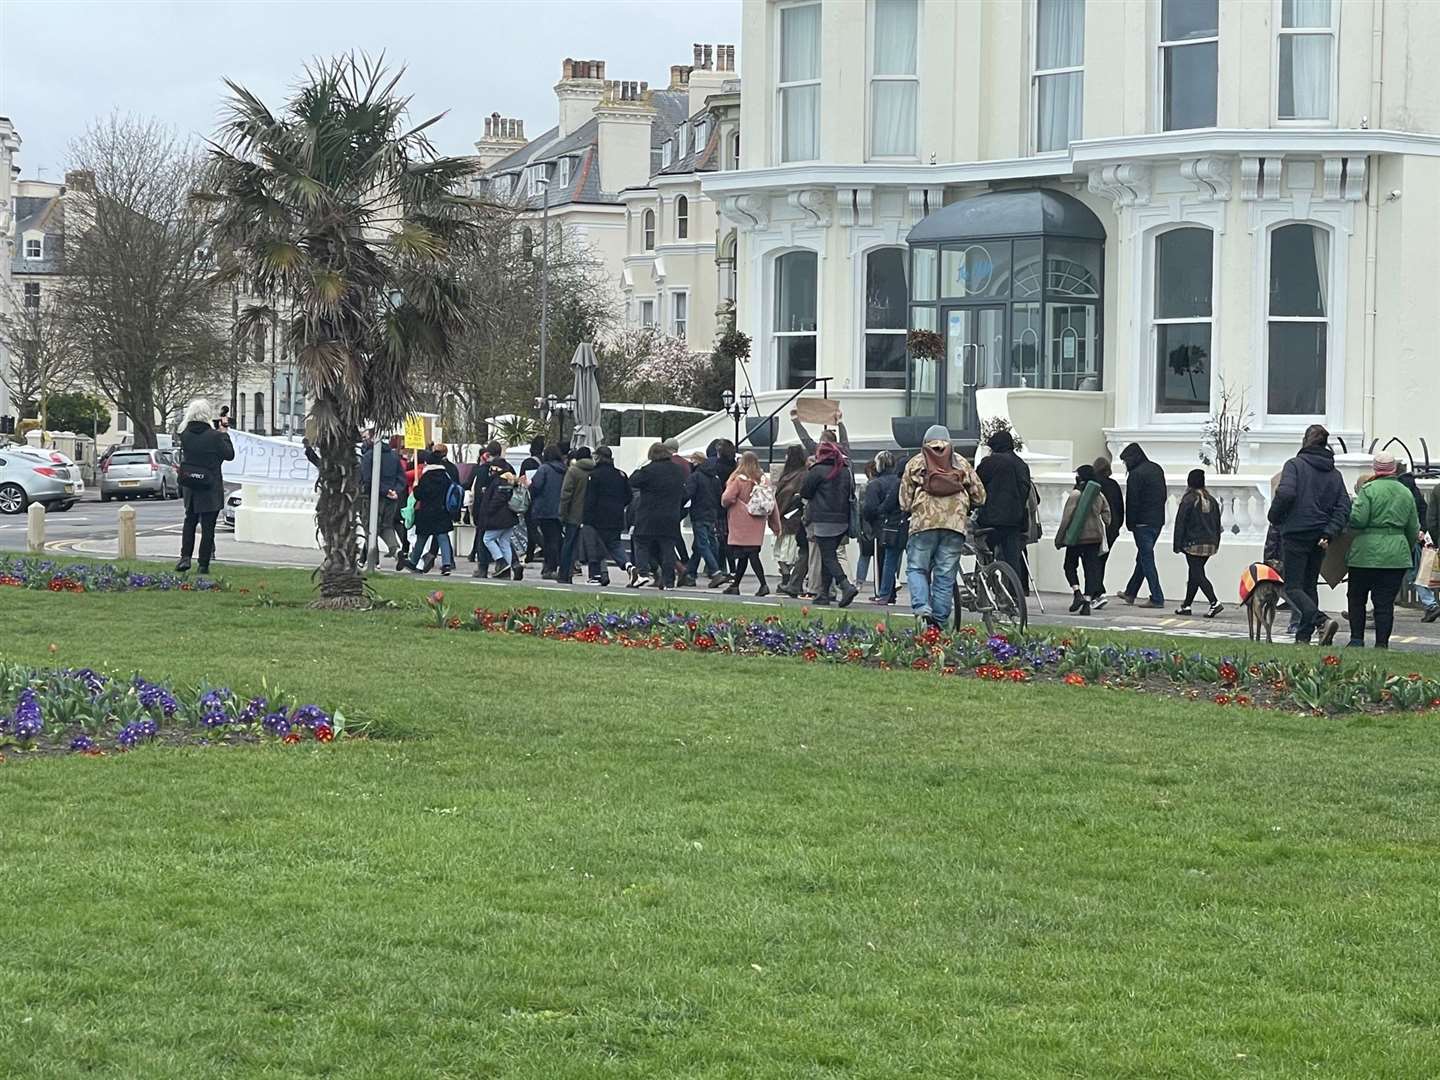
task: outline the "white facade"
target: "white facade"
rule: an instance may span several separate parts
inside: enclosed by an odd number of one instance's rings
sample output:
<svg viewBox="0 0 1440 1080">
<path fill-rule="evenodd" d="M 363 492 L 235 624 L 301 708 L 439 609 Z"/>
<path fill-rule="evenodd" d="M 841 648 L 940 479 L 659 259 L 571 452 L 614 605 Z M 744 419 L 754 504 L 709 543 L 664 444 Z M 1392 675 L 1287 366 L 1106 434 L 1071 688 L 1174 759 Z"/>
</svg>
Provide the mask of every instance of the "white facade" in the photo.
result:
<svg viewBox="0 0 1440 1080">
<path fill-rule="evenodd" d="M 882 441 L 891 436 L 884 414 L 905 408 L 904 330 L 933 318 L 947 338 L 943 362 L 964 394 L 990 386 L 976 414 L 1005 413 L 1066 465 L 1139 438 L 1164 462 L 1195 463 L 1204 422 L 1221 401 L 1221 385 L 1244 393 L 1255 416 L 1241 452 L 1241 470 L 1264 471 L 1291 454 L 1305 425 L 1321 420 L 1353 447 L 1393 435 L 1440 444 L 1429 319 L 1440 212 L 1440 83 L 1421 75 L 1440 61 L 1440 4 L 1426 0 L 1008 0 L 980 4 L 935 0 L 745 0 L 741 169 L 703 176 L 703 189 L 739 229 L 738 326 L 753 338 L 749 377 L 762 390 L 782 391 L 818 374 L 869 429 L 851 433 Z M 965 292 L 946 278 L 935 314 L 917 310 L 906 240 L 911 228 L 941 208 L 994 191 L 1035 188 L 1059 191 L 1087 206 L 1105 233 L 1093 327 L 1060 326 L 1048 302 L 1036 325 L 1020 327 L 1019 292 L 999 299 L 992 370 L 975 373 L 976 346 L 951 335 L 945 291 Z M 1073 365 L 1082 352 L 1093 361 L 1094 380 L 1075 379 Z M 1023 328 L 1041 361 L 1021 363 Z M 1042 281 L 1064 273 L 1047 259 Z M 896 305 L 907 292 L 912 306 L 902 319 Z"/>
</svg>

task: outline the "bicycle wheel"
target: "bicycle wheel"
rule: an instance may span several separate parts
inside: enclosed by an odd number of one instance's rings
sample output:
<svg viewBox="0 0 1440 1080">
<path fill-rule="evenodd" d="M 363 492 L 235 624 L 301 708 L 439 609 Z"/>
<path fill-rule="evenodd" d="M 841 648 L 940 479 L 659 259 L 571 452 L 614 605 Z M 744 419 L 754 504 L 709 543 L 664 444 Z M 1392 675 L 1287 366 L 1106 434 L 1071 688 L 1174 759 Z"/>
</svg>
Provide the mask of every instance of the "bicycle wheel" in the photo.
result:
<svg viewBox="0 0 1440 1080">
<path fill-rule="evenodd" d="M 976 580 L 983 592 L 982 616 L 988 632 L 992 635 L 1002 633 L 1008 635 L 1023 632 L 1028 624 L 1026 598 L 1018 576 L 1008 564 L 996 561 L 983 566 Z"/>
</svg>

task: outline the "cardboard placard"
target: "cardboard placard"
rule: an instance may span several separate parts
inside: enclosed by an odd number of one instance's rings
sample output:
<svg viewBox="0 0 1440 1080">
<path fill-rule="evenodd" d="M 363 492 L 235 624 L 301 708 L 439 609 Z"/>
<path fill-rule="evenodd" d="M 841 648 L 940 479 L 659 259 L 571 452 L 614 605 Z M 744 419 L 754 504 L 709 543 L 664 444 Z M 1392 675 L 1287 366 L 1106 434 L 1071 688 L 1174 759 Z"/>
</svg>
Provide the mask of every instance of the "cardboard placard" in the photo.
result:
<svg viewBox="0 0 1440 1080">
<path fill-rule="evenodd" d="M 429 434 L 425 417 L 414 414 L 406 416 L 404 423 L 404 448 L 410 450 L 426 449 L 429 444 Z"/>
<path fill-rule="evenodd" d="M 799 420 L 804 423 L 833 426 L 837 423 L 838 403 L 835 399 L 806 397 L 801 397 L 794 402 Z"/>
<path fill-rule="evenodd" d="M 1347 558 L 1355 537 L 1354 533 L 1347 529 L 1343 534 L 1328 543 L 1321 571 L 1321 576 L 1331 588 L 1337 588 L 1348 574 Z"/>
</svg>

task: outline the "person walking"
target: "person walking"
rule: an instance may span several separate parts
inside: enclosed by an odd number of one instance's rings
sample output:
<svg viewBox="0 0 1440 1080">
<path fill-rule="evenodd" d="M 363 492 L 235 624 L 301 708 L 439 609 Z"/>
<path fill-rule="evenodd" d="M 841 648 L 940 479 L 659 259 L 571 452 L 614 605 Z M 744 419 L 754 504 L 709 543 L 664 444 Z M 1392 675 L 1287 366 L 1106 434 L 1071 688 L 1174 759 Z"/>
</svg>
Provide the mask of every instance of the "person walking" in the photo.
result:
<svg viewBox="0 0 1440 1080">
<path fill-rule="evenodd" d="M 1431 490 L 1428 501 L 1425 522 L 1428 546 L 1432 548 L 1440 548 L 1440 481 Z M 1422 583 L 1417 590 L 1423 601 L 1428 603 L 1421 622 L 1433 623 L 1440 619 L 1440 599 L 1434 590 L 1429 588 Z"/>
<path fill-rule="evenodd" d="M 182 528 L 180 558 L 176 565 L 177 574 L 190 570 L 198 526 L 200 533 L 198 573 L 208 573 L 215 551 L 215 530 L 217 518 L 224 504 L 223 462 L 234 460 L 234 450 L 226 426 L 215 426 L 210 402 L 204 398 L 192 400 L 185 413 L 179 437 L 181 453 L 178 469 L 185 513 Z"/>
<path fill-rule="evenodd" d="M 368 492 L 370 479 L 373 475 L 374 455 L 377 451 L 381 454 L 380 462 L 378 519 L 377 532 L 379 539 L 386 544 L 386 559 L 395 559 L 401 547 L 397 527 L 402 497 L 407 489 L 403 464 L 388 441 L 371 442 L 361 456 L 360 476 L 363 488 Z"/>
<path fill-rule="evenodd" d="M 587 545 L 589 549 L 589 581 L 606 587 L 611 583 L 606 559 L 607 555 L 625 572 L 632 571 L 631 560 L 626 557 L 625 546 L 622 540 L 626 511 L 631 499 L 631 487 L 627 475 L 614 466 L 612 448 L 601 446 L 594 453 L 595 463 L 585 490 L 584 527 L 588 534 Z"/>
<path fill-rule="evenodd" d="M 1128 605 L 1135 604 L 1141 584 L 1148 584 L 1150 593 L 1147 607 L 1162 608 L 1165 601 L 1154 552 L 1159 535 L 1166 522 L 1167 483 L 1163 468 L 1157 463 L 1150 461 L 1138 443 L 1131 443 L 1125 447 L 1120 456 L 1127 469 L 1126 496 L 1126 523 L 1132 534 L 1136 545 L 1136 565 L 1128 584 L 1119 597 Z"/>
<path fill-rule="evenodd" d="M 722 494 L 721 505 L 727 510 L 727 532 L 732 560 L 730 585 L 723 591 L 730 595 L 739 595 L 746 565 L 752 568 L 758 581 L 757 598 L 770 593 L 760 555 L 767 525 L 777 537 L 782 531 L 773 487 L 762 472 L 757 455 L 747 450 L 741 456 Z"/>
<path fill-rule="evenodd" d="M 1310 644 L 1318 628 L 1322 644 L 1331 644 L 1340 624 L 1328 618 L 1322 628 L 1317 585 L 1329 543 L 1343 533 L 1350 519 L 1351 502 L 1328 445 L 1329 431 L 1318 423 L 1306 429 L 1299 452 L 1284 465 L 1270 505 L 1268 520 L 1279 529 L 1286 597 L 1296 615 L 1296 642 Z"/>
<path fill-rule="evenodd" d="M 851 510 L 856 495 L 854 480 L 849 461 L 840 444 L 832 441 L 818 443 L 815 463 L 808 471 L 801 487 L 801 496 L 806 502 L 806 515 L 810 543 L 820 548 L 821 574 L 814 604 L 829 605 L 838 588 L 837 606 L 848 607 L 860 590 L 848 580 L 838 554 L 838 547 L 850 533 L 852 517 Z"/>
<path fill-rule="evenodd" d="M 896 602 L 899 565 L 908 542 L 908 519 L 899 505 L 899 493 L 906 462 L 887 451 L 881 451 L 876 460 L 888 458 L 892 464 L 877 475 L 876 483 L 878 487 L 874 499 L 876 510 L 877 557 L 881 562 L 880 576 L 874 599 L 876 603 L 888 605 Z M 870 489 L 867 487 L 867 504 L 870 498 Z"/>
<path fill-rule="evenodd" d="M 674 584 L 677 560 L 673 539 L 678 531 L 686 498 L 686 478 L 680 465 L 673 460 L 669 448 L 657 441 L 647 452 L 648 463 L 630 477 L 631 488 L 640 494 L 633 530 L 636 566 L 631 571 L 631 587 L 653 586 L 663 589 Z"/>
<path fill-rule="evenodd" d="M 719 560 L 717 533 L 717 522 L 721 512 L 722 489 L 716 476 L 714 466 L 702 453 L 696 452 L 690 458 L 691 469 L 686 484 L 688 511 L 692 529 L 693 549 L 686 568 L 687 584 L 694 584 L 702 559 L 709 579 L 708 588 L 716 588 L 729 582 Z"/>
<path fill-rule="evenodd" d="M 563 527 L 560 518 L 560 498 L 565 476 L 564 453 L 557 443 L 544 448 L 540 467 L 530 474 L 531 519 L 541 538 L 542 562 L 541 579 L 552 580 L 556 577 L 560 561 Z"/>
<path fill-rule="evenodd" d="M 804 502 L 801 492 L 808 468 L 807 454 L 800 445 L 791 445 L 787 450 L 781 474 L 776 484 L 776 503 L 781 522 L 781 535 L 777 544 L 777 560 L 782 578 L 776 590 L 795 599 L 800 596 L 808 569 L 809 548 L 804 519 Z"/>
<path fill-rule="evenodd" d="M 1419 488 L 1415 477 L 1408 463 L 1397 462 L 1397 479 L 1411 494 L 1416 505 L 1421 536 L 1412 549 L 1412 566 L 1405 576 L 1401 590 L 1402 598 L 1409 596 L 1413 591 L 1416 603 L 1423 612 L 1434 603 L 1434 594 L 1427 588 L 1423 588 L 1417 584 L 1418 572 L 1423 553 L 1424 525 L 1427 514 L 1426 498 Z"/>
<path fill-rule="evenodd" d="M 990 452 L 979 462 L 976 471 L 986 493 L 986 499 L 977 516 L 977 525 L 989 530 L 988 542 L 997 559 L 1008 564 L 1015 573 L 1025 593 L 1029 594 L 1029 575 L 1024 552 L 1030 520 L 1029 501 L 1032 488 L 1030 469 L 1015 451 L 1013 436 L 1009 430 L 1001 429 L 992 433 L 987 442 Z"/>
<path fill-rule="evenodd" d="M 415 527 L 416 535 L 409 567 L 412 572 L 426 573 L 431 565 L 429 557 L 425 557 L 425 569 L 420 568 L 422 557 L 433 537 L 439 551 L 442 575 L 447 576 L 453 572 L 454 557 L 450 534 L 454 528 L 454 520 L 447 506 L 447 498 L 452 480 L 443 460 L 437 460 L 432 451 L 422 451 L 416 454 L 421 470 L 415 489 Z"/>
<path fill-rule="evenodd" d="M 1375 648 L 1388 649 L 1393 626 L 1396 600 L 1411 564 L 1412 550 L 1420 535 L 1419 517 L 1413 495 L 1397 478 L 1397 461 L 1391 454 L 1381 452 L 1374 455 L 1372 475 L 1362 479 L 1348 519 L 1355 537 L 1346 559 L 1349 577 L 1348 596 L 1349 647 L 1364 647 L 1367 600 L 1373 605 Z"/>
<path fill-rule="evenodd" d="M 507 471 L 495 471 L 481 498 L 479 508 L 475 512 L 477 532 L 481 534 L 483 544 L 496 568 L 491 577 L 521 580 L 523 576 L 523 550 L 516 550 L 512 542 L 512 535 L 519 517 L 511 503 L 519 482 L 515 474 Z M 473 576 L 485 577 L 484 564 L 477 563 Z"/>
<path fill-rule="evenodd" d="M 533 490 L 531 496 L 531 504 L 524 513 L 522 522 L 525 532 L 525 540 L 523 561 L 527 563 L 535 560 L 536 552 L 541 552 L 543 557 L 543 536 L 534 517 Z M 527 456 L 520 466 L 519 477 L 522 483 L 532 486 L 534 477 L 531 475 L 539 470 L 544 460 L 545 443 L 543 436 L 536 436 L 530 443 Z"/>
<path fill-rule="evenodd" d="M 1187 562 L 1187 584 L 1184 599 L 1176 614 L 1189 617 L 1197 591 L 1205 596 L 1210 605 L 1206 618 L 1214 618 L 1224 610 L 1206 573 L 1206 563 L 1219 549 L 1222 533 L 1221 508 L 1205 487 L 1206 475 L 1202 469 L 1194 469 L 1187 475 L 1187 490 L 1178 507 L 1174 530 L 1173 547 L 1175 552 L 1183 554 Z"/>
<path fill-rule="evenodd" d="M 1073 599 L 1069 611 L 1079 616 L 1090 616 L 1095 607 L 1097 599 L 1103 597 L 1103 579 L 1101 575 L 1101 554 L 1107 547 L 1107 536 L 1111 521 L 1110 505 L 1091 465 L 1081 465 L 1076 471 L 1074 490 L 1068 496 L 1054 540 L 1056 548 L 1065 551 L 1063 570 L 1067 582 L 1073 590 Z M 1082 591 L 1079 572 L 1083 567 L 1084 587 Z"/>
<path fill-rule="evenodd" d="M 563 480 L 559 505 L 559 516 L 563 526 L 563 533 L 560 559 L 556 580 L 567 585 L 572 582 L 578 541 L 583 523 L 586 493 L 589 479 L 595 465 L 590 448 L 582 446 L 571 451 L 571 459 Z"/>
<path fill-rule="evenodd" d="M 899 505 L 909 516 L 909 538 L 906 550 L 907 578 L 913 612 L 917 619 L 941 628 L 953 611 L 956 571 L 962 552 L 971 508 L 983 506 L 988 494 L 970 462 L 954 450 L 947 427 L 937 424 L 926 430 L 920 454 L 914 455 L 906 465 L 899 491 Z"/>
<path fill-rule="evenodd" d="M 1125 522 L 1125 505 L 1123 492 L 1119 484 L 1113 477 L 1112 463 L 1108 457 L 1100 456 L 1092 464 L 1096 481 L 1100 486 L 1109 508 L 1109 522 L 1106 529 L 1105 543 L 1100 551 L 1097 584 L 1101 594 L 1091 600 L 1093 610 L 1101 610 L 1108 604 L 1109 594 L 1105 582 L 1108 560 Z"/>
</svg>

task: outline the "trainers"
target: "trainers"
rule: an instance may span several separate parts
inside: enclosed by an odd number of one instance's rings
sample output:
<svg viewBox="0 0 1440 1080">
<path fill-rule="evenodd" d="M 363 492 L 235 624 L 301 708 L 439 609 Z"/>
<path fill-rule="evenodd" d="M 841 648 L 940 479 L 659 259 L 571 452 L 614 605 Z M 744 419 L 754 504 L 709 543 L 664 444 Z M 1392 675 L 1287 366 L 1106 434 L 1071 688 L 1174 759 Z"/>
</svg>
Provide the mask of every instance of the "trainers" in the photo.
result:
<svg viewBox="0 0 1440 1080">
<path fill-rule="evenodd" d="M 1181 616 L 1191 616 L 1193 612 L 1191 605 L 1183 605 L 1175 610 L 1175 614 Z"/>
<path fill-rule="evenodd" d="M 740 595 L 740 590 L 738 584 L 731 584 L 721 592 L 724 595 Z"/>
<path fill-rule="evenodd" d="M 1118 598 L 1128 606 L 1134 606 L 1137 598 L 1133 595 L 1122 592 L 1116 594 Z"/>
<path fill-rule="evenodd" d="M 454 568 L 451 566 L 442 566 L 441 571 L 441 576 L 450 576 L 452 573 Z"/>
<path fill-rule="evenodd" d="M 1335 637 L 1339 630 L 1339 623 L 1332 619 L 1325 624 L 1323 632 L 1320 639 L 1320 644 L 1327 647 L 1333 644 Z"/>
<path fill-rule="evenodd" d="M 1152 598 L 1141 606 L 1148 608 L 1155 609 L 1163 609 L 1165 605 L 1164 600 L 1159 598 Z"/>
<path fill-rule="evenodd" d="M 629 587 L 636 588 L 641 588 L 653 586 L 657 583 L 654 578 L 648 575 L 641 574 L 633 576 Z"/>
<path fill-rule="evenodd" d="M 490 576 L 494 579 L 509 578 L 511 575 L 511 570 L 509 566 L 505 564 L 498 564 Z"/>
<path fill-rule="evenodd" d="M 1225 608 L 1224 604 L 1217 601 L 1211 604 L 1211 607 L 1204 617 L 1212 619 L 1224 612 Z"/>
<path fill-rule="evenodd" d="M 1091 599 L 1090 604 L 1093 611 L 1098 611 L 1106 607 L 1109 602 L 1109 598 L 1103 594 Z"/>
<path fill-rule="evenodd" d="M 624 569 L 628 576 L 627 588 L 635 588 L 640 579 L 640 574 L 637 568 L 633 565 L 627 565 Z"/>
<path fill-rule="evenodd" d="M 729 583 L 729 575 L 722 572 L 718 572 L 711 576 L 706 587 L 713 589 L 718 588 Z"/>
<path fill-rule="evenodd" d="M 1425 612 L 1421 620 L 1422 622 L 1427 624 L 1436 622 L 1440 617 L 1440 602 L 1429 607 Z"/>
</svg>

